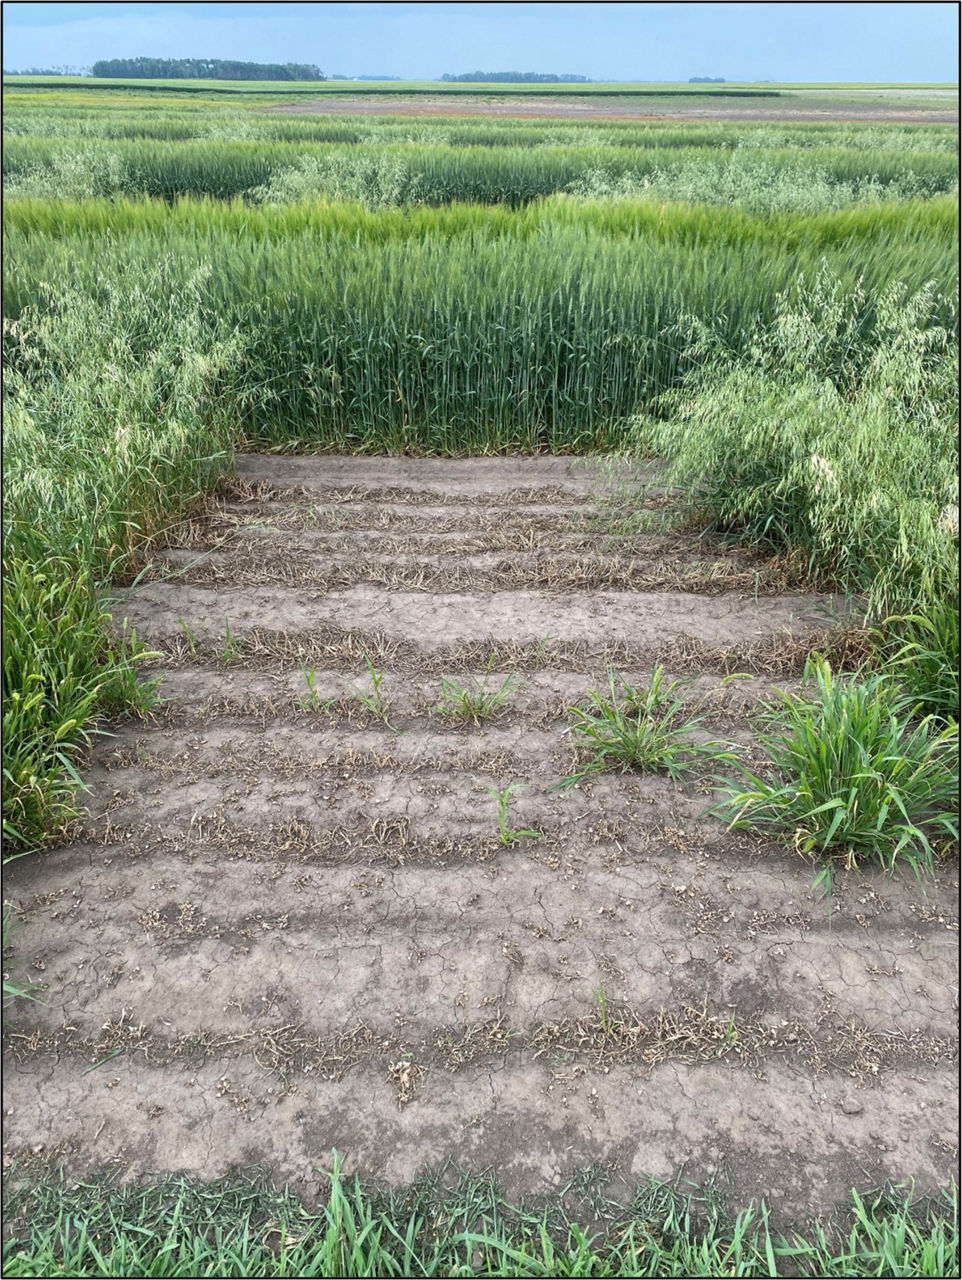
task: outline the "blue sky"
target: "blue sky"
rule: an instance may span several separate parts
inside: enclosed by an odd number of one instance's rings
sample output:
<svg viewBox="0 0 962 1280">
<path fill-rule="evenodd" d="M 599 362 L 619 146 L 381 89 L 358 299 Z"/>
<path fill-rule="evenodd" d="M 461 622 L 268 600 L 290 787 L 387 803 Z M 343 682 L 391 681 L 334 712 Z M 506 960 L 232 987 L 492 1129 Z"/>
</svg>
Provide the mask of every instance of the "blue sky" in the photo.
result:
<svg viewBox="0 0 962 1280">
<path fill-rule="evenodd" d="M 954 3 L 432 3 L 121 3 L 4 3 L 3 8 L 3 65 L 7 68 L 66 65 L 87 66 L 99 58 L 137 55 L 219 57 L 261 61 L 317 63 L 326 74 L 382 74 L 432 80 L 445 72 L 510 69 L 583 74 L 593 79 L 682 80 L 699 75 L 751 80 L 956 81 L 958 62 L 958 6 Z"/>
</svg>

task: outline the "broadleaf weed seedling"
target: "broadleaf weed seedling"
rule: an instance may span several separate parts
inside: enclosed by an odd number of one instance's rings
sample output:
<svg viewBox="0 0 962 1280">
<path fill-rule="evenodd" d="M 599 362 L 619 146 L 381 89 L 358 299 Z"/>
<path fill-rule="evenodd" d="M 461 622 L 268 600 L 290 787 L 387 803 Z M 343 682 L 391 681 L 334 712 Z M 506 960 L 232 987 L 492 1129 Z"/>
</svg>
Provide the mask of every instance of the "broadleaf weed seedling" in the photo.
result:
<svg viewBox="0 0 962 1280">
<path fill-rule="evenodd" d="M 530 829 L 511 829 L 508 824 L 508 808 L 511 796 L 524 787 L 522 783 L 513 783 L 503 790 L 485 786 L 484 790 L 496 800 L 498 806 L 499 838 L 501 845 L 506 847 L 515 843 L 519 838 L 526 837 L 537 839 L 543 839 L 543 833 Z"/>
</svg>

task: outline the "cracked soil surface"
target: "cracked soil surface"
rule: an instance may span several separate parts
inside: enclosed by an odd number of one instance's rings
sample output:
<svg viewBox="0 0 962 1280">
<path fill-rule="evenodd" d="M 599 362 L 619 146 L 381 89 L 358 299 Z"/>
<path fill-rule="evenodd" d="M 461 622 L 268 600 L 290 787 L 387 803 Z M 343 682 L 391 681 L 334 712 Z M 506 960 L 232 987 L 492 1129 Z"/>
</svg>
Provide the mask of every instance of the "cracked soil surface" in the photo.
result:
<svg viewBox="0 0 962 1280">
<path fill-rule="evenodd" d="M 566 708 L 605 681 L 607 662 L 642 683 L 658 660 L 696 680 L 709 734 L 751 750 L 749 714 L 774 683 L 797 676 L 800 654 L 841 617 L 840 602 L 786 591 L 771 566 L 740 552 L 617 519 L 639 507 L 635 477 L 567 459 L 248 458 L 208 513 L 178 530 L 150 573 L 114 605 L 147 642 L 164 699 L 148 723 L 125 722 L 99 741 L 87 771 L 89 814 L 65 842 L 7 867 L 5 896 L 18 923 L 5 969 L 43 988 L 6 1011 L 4 1159 L 58 1160 L 74 1173 L 112 1164 L 122 1178 L 177 1169 L 208 1178 L 257 1162 L 311 1200 L 336 1147 L 349 1171 L 401 1183 L 429 1164 L 496 1168 L 509 1195 L 538 1194 L 598 1160 L 626 1187 L 649 1175 L 716 1180 L 739 1206 L 764 1194 L 778 1219 L 828 1210 L 857 1186 L 914 1178 L 918 1194 L 949 1181 L 957 1165 L 958 867 L 946 862 L 931 881 L 865 867 L 837 875 L 831 902 L 812 890 L 813 867 L 788 848 L 730 832 L 710 815 L 711 777 L 680 785 L 661 775 L 609 773 L 558 791 L 575 760 Z M 438 713 L 443 679 L 509 687 L 499 712 L 483 725 L 459 724 Z M 509 788 L 507 829 L 537 832 L 502 844 L 495 792 Z"/>
</svg>

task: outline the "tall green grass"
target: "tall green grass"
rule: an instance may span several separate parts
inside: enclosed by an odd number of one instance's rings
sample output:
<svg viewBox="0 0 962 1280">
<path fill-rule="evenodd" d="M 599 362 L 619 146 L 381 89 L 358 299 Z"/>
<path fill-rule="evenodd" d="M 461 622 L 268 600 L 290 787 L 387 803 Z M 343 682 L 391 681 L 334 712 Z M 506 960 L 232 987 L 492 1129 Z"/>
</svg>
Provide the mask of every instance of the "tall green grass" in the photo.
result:
<svg viewBox="0 0 962 1280">
<path fill-rule="evenodd" d="M 958 628 L 959 590 L 958 529 L 959 447 L 956 321 L 945 323 L 946 301 L 931 284 L 912 294 L 900 283 L 874 293 L 864 288 L 847 289 L 823 270 L 795 293 L 779 296 L 772 319 L 756 321 L 749 341 L 737 350 L 715 329 L 693 320 L 690 329 L 692 367 L 680 386 L 666 394 L 636 426 L 636 446 L 669 458 L 669 481 L 684 488 L 699 520 L 708 527 L 770 550 L 793 555 L 808 576 L 862 595 L 883 650 L 897 650 L 899 673 L 926 709 L 959 720 Z"/>
<path fill-rule="evenodd" d="M 201 316 L 202 270 L 175 280 L 169 261 L 97 280 L 94 292 L 46 284 L 16 321 L 4 321 L 3 700 L 3 831 L 9 849 L 27 848 L 60 829 L 72 816 L 79 778 L 75 764 L 98 717 L 150 705 L 152 689 L 137 680 L 137 661 L 144 647 L 99 603 L 98 588 L 118 575 L 133 575 L 146 540 L 200 495 L 231 462 L 230 436 L 220 402 L 223 374 L 238 355 L 237 342 Z"/>
</svg>

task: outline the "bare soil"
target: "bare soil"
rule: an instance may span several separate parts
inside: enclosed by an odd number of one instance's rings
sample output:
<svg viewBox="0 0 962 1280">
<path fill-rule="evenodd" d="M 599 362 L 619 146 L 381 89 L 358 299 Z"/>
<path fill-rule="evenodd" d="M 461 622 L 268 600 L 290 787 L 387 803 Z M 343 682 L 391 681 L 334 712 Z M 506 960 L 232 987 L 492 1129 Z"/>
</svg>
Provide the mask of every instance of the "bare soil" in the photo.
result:
<svg viewBox="0 0 962 1280">
<path fill-rule="evenodd" d="M 538 1194 L 597 1160 L 626 1188 L 644 1176 L 714 1178 L 738 1204 L 763 1194 L 783 1221 L 832 1207 L 854 1186 L 913 1178 L 919 1193 L 949 1180 L 957 1163 L 958 865 L 943 865 L 933 881 L 866 868 L 838 874 L 832 902 L 812 891 L 813 867 L 788 848 L 730 832 L 705 812 L 713 800 L 710 778 L 679 786 L 664 777 L 613 773 L 559 792 L 575 761 L 565 708 L 605 678 L 606 661 L 643 681 L 659 656 L 696 679 L 711 734 L 751 747 L 750 713 L 776 680 L 793 681 L 803 654 L 845 617 L 839 601 L 789 591 L 776 568 L 657 525 L 665 497 L 649 498 L 650 530 L 638 532 L 637 476 L 564 459 L 245 459 L 219 502 L 172 538 L 151 577 L 123 593 L 114 610 L 147 640 L 166 701 L 149 722 L 117 725 L 92 754 L 88 816 L 59 846 L 9 866 L 4 893 L 18 923 L 5 969 L 40 986 L 41 1004 L 14 1002 L 5 1025 L 5 1160 L 62 1161 L 73 1174 L 112 1164 L 122 1178 L 177 1169 L 206 1177 L 258 1162 L 311 1199 L 336 1147 L 350 1170 L 397 1183 L 440 1163 L 496 1168 L 509 1195 Z M 438 715 L 442 674 L 463 682 L 491 667 L 489 684 L 516 679 L 500 714 L 478 727 Z M 514 783 L 509 826 L 539 832 L 502 845 L 492 795 Z M 357 698 L 374 693 L 364 654 L 383 672 L 383 717 Z M 754 673 L 726 685 L 724 670 Z"/>
<path fill-rule="evenodd" d="M 674 98 L 530 97 L 481 97 L 444 95 L 411 97 L 351 97 L 332 96 L 291 102 L 263 108 L 270 113 L 319 114 L 370 116 L 537 118 L 602 121 L 608 120 L 661 121 L 719 121 L 753 123 L 868 122 L 958 124 L 958 94 L 954 91 L 927 90 L 924 97 L 901 90 L 825 90 L 752 100 L 745 98 Z"/>
</svg>

